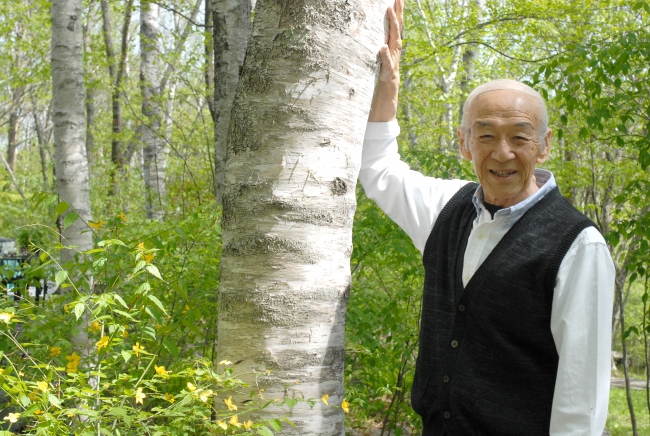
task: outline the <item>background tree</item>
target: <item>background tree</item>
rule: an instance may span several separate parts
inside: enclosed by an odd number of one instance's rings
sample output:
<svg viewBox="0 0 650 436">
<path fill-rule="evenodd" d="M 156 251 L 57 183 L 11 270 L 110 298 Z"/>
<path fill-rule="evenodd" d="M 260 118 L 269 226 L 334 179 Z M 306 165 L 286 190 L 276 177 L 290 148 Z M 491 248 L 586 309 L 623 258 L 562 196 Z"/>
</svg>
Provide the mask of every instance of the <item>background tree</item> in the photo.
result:
<svg viewBox="0 0 650 436">
<path fill-rule="evenodd" d="M 212 27 L 213 31 L 212 42 L 214 53 L 214 99 L 212 111 L 214 125 L 215 157 L 215 195 L 217 203 L 221 203 L 224 187 L 224 179 L 226 167 L 227 137 L 235 93 L 244 62 L 244 58 L 250 29 L 251 5 L 251 0 L 212 0 L 211 9 L 213 16 Z"/>
</svg>

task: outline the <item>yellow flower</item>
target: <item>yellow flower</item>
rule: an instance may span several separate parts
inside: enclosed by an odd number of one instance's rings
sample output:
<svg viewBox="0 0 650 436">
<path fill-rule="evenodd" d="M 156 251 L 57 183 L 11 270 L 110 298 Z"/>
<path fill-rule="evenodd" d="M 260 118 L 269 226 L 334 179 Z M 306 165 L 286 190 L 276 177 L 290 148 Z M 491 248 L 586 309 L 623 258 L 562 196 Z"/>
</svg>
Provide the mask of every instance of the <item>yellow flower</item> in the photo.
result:
<svg viewBox="0 0 650 436">
<path fill-rule="evenodd" d="M 20 413 L 9 413 L 8 415 L 4 417 L 4 420 L 6 420 L 10 422 L 11 423 L 15 423 L 17 422 L 19 417 L 20 417 Z"/>
<path fill-rule="evenodd" d="M 329 395 L 325 394 L 326 395 L 323 395 L 321 399 L 324 404 L 328 405 L 328 401 Z"/>
<path fill-rule="evenodd" d="M 36 383 L 38 387 L 41 391 L 45 392 L 49 389 L 49 385 L 47 382 L 43 381 L 40 381 Z"/>
<path fill-rule="evenodd" d="M 232 396 L 228 396 L 230 397 L 228 399 L 224 399 L 225 404 L 228 406 L 229 410 L 234 411 L 235 411 L 237 410 L 237 406 L 233 404 L 232 403 Z"/>
<path fill-rule="evenodd" d="M 219 362 L 218 365 L 230 365 L 233 363 L 227 360 L 223 360 Z"/>
<path fill-rule="evenodd" d="M 39 409 L 38 409 L 34 411 L 34 415 L 39 415 L 43 412 Z"/>
<path fill-rule="evenodd" d="M 14 314 L 12 313 L 7 312 L 3 312 L 1 313 L 0 314 L 0 321 L 2 321 L 8 324 L 9 324 L 10 320 L 14 317 Z"/>
<path fill-rule="evenodd" d="M 94 320 L 88 328 L 88 331 L 92 333 L 99 332 L 101 331 L 101 326 L 99 322 Z"/>
<path fill-rule="evenodd" d="M 190 310 L 190 307 L 187 305 L 185 305 L 184 310 L 182 312 L 183 314 L 187 314 Z"/>
<path fill-rule="evenodd" d="M 344 411 L 345 413 L 349 413 L 349 402 L 347 402 L 345 398 L 344 398 L 342 402 L 341 407 Z"/>
<path fill-rule="evenodd" d="M 2 375 L 4 371 L 4 369 L 0 368 L 0 375 Z"/>
<path fill-rule="evenodd" d="M 244 428 L 248 430 L 251 429 L 252 424 L 253 424 L 251 420 L 248 420 L 248 421 L 244 423 Z"/>
<path fill-rule="evenodd" d="M 227 424 L 220 420 L 218 420 L 217 423 L 218 426 L 225 430 L 227 429 Z"/>
<path fill-rule="evenodd" d="M 62 348 L 60 347 L 51 347 L 50 350 L 50 355 L 51 357 L 55 357 L 61 354 L 62 350 Z"/>
<path fill-rule="evenodd" d="M 138 250 L 142 252 L 143 250 L 144 252 L 145 248 L 144 242 L 140 242 L 137 247 Z"/>
<path fill-rule="evenodd" d="M 105 225 L 107 223 L 104 221 L 95 222 L 93 221 L 89 221 L 88 223 L 92 228 L 97 230 L 98 229 Z"/>
<path fill-rule="evenodd" d="M 98 342 L 96 344 L 98 351 L 98 353 L 101 349 L 102 348 L 107 347 L 109 342 L 109 337 L 107 336 L 102 336 Z"/>
<path fill-rule="evenodd" d="M 197 389 L 195 385 L 189 382 L 187 382 L 187 387 L 190 392 L 192 392 L 196 390 Z"/>
<path fill-rule="evenodd" d="M 122 337 L 125 338 L 128 336 L 128 325 L 124 325 L 121 334 Z"/>
<path fill-rule="evenodd" d="M 142 392 L 142 388 L 138 388 L 136 393 L 135 396 L 135 400 L 136 404 L 143 404 L 143 399 L 144 399 L 146 395 L 143 393 Z"/>
<path fill-rule="evenodd" d="M 206 402 L 213 393 L 213 391 L 211 390 L 207 390 L 200 393 L 199 398 L 202 400 L 200 401 Z"/>
<path fill-rule="evenodd" d="M 175 401 L 174 395 L 167 393 L 165 393 L 165 399 L 171 403 L 174 403 Z"/>
<path fill-rule="evenodd" d="M 139 353 L 144 351 L 144 347 L 142 346 L 140 346 L 139 342 L 135 342 L 137 343 L 132 347 L 132 349 L 135 353 L 137 357 L 139 357 Z"/>
<path fill-rule="evenodd" d="M 152 260 L 153 260 L 155 256 L 154 252 L 149 253 L 144 255 L 144 259 L 147 264 L 150 264 Z"/>
<path fill-rule="evenodd" d="M 80 362 L 80 356 L 75 353 L 77 352 L 73 352 L 71 356 L 66 356 L 66 360 L 68 360 L 68 363 L 66 367 L 66 371 L 70 373 L 77 373 L 77 368 Z"/>
<path fill-rule="evenodd" d="M 243 425 L 238 421 L 238 417 L 237 415 L 233 415 L 229 421 L 228 423 L 237 427 L 241 427 Z"/>
<path fill-rule="evenodd" d="M 164 378 L 167 378 L 169 373 L 172 371 L 167 371 L 164 366 L 160 366 L 154 365 L 155 370 L 157 374 Z"/>
<path fill-rule="evenodd" d="M 122 221 L 126 222 L 127 220 L 127 218 L 123 212 L 120 212 L 117 217 L 121 219 Z"/>
</svg>

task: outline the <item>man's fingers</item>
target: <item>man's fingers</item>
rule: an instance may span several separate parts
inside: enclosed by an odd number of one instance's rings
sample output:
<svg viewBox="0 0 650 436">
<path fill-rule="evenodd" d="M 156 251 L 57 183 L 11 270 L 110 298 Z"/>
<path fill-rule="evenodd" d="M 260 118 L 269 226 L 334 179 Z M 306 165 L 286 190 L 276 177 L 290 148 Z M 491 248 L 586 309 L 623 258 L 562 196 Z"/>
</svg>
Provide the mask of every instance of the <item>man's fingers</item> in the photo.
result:
<svg viewBox="0 0 650 436">
<path fill-rule="evenodd" d="M 388 16 L 389 28 L 389 36 L 388 45 L 393 46 L 399 41 L 401 37 L 400 32 L 400 28 L 395 10 L 393 8 L 389 7 L 387 11 Z"/>
<path fill-rule="evenodd" d="M 395 0 L 394 8 L 397 18 L 399 25 L 399 29 L 400 31 L 403 25 L 403 18 L 404 0 Z"/>
</svg>

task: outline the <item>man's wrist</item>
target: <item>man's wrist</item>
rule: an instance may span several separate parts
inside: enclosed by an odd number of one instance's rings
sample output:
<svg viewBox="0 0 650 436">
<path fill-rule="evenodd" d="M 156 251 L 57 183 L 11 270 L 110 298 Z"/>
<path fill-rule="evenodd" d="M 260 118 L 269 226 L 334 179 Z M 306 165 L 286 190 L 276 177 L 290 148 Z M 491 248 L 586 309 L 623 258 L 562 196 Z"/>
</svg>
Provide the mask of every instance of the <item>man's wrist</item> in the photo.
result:
<svg viewBox="0 0 650 436">
<path fill-rule="evenodd" d="M 387 122 L 396 119 L 399 89 L 400 84 L 399 79 L 388 81 L 378 81 L 373 100 L 368 120 L 370 122 Z"/>
</svg>

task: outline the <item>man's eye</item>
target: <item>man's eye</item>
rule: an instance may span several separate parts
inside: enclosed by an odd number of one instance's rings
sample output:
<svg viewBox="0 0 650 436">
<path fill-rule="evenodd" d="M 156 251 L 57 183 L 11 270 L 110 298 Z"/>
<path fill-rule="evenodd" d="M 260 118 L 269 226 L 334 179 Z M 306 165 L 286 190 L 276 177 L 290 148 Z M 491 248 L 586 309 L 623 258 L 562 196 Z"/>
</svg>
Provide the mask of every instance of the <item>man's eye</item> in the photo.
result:
<svg viewBox="0 0 650 436">
<path fill-rule="evenodd" d="M 483 139 L 490 139 L 494 137 L 491 135 L 482 135 L 478 138 Z"/>
</svg>

